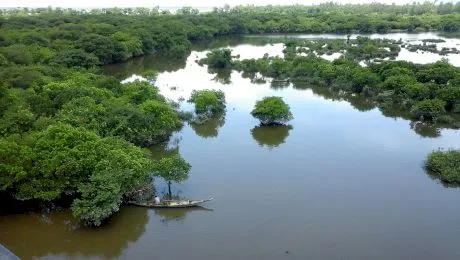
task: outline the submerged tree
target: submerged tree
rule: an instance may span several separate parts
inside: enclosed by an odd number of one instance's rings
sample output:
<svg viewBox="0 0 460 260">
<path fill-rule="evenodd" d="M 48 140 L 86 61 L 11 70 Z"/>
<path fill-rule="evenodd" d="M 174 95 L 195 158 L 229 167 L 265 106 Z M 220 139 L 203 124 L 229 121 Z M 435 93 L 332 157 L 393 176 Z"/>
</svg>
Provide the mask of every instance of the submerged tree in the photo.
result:
<svg viewBox="0 0 460 260">
<path fill-rule="evenodd" d="M 72 202 L 72 211 L 74 215 L 88 224 L 97 226 L 119 209 L 124 196 L 148 182 L 148 177 L 151 170 L 151 162 L 147 155 L 146 151 L 118 137 L 101 138 L 93 132 L 80 128 L 76 128 L 66 124 L 55 124 L 43 131 L 35 134 L 28 142 L 30 146 L 16 144 L 14 140 L 1 142 L 0 154 L 2 158 L 0 162 L 0 173 L 8 178 L 0 178 L 0 190 L 9 189 L 17 200 L 36 200 L 51 201 L 66 196 L 71 196 L 75 198 Z M 17 150 L 16 154 L 11 152 Z"/>
<path fill-rule="evenodd" d="M 200 61 L 203 63 L 208 64 L 209 68 L 212 68 L 221 69 L 230 67 L 232 62 L 231 50 L 229 49 L 217 49 L 219 50 L 214 50 L 208 53 L 206 58 Z"/>
<path fill-rule="evenodd" d="M 252 110 L 251 115 L 260 120 L 262 125 L 272 125 L 283 124 L 293 119 L 293 115 L 290 111 L 290 107 L 283 101 L 281 97 L 271 96 L 273 97 L 266 97 L 261 100 L 257 101 L 254 109 Z"/>
<path fill-rule="evenodd" d="M 232 70 L 230 69 L 224 68 L 226 69 L 213 69 L 211 68 L 207 70 L 209 71 L 208 72 L 216 75 L 214 77 L 212 80 L 214 81 L 222 84 L 227 85 L 232 83 L 231 78 Z"/>
<path fill-rule="evenodd" d="M 439 179 L 444 183 L 451 184 L 460 185 L 460 150 L 449 150 L 445 151 L 441 150 L 437 150 L 429 154 L 426 162 L 425 166 L 431 176 L 433 176 Z"/>
<path fill-rule="evenodd" d="M 225 95 L 223 91 L 219 90 L 210 90 L 207 89 L 203 90 L 193 90 L 190 99 L 187 101 L 195 104 L 195 110 L 196 114 L 199 114 L 209 116 L 213 116 L 223 112 L 226 106 Z"/>
<path fill-rule="evenodd" d="M 440 115 L 446 113 L 445 107 L 445 103 L 443 100 L 435 99 L 427 99 L 418 102 L 412 107 L 411 112 L 414 118 L 417 119 L 424 121 L 436 121 Z"/>
<path fill-rule="evenodd" d="M 154 162 L 153 171 L 155 175 L 163 178 L 168 184 L 168 188 L 169 196 L 172 196 L 171 187 L 172 182 L 180 183 L 187 180 L 191 166 L 188 162 L 183 159 L 180 155 L 173 155 L 175 156 L 167 157 L 163 158 Z"/>
</svg>

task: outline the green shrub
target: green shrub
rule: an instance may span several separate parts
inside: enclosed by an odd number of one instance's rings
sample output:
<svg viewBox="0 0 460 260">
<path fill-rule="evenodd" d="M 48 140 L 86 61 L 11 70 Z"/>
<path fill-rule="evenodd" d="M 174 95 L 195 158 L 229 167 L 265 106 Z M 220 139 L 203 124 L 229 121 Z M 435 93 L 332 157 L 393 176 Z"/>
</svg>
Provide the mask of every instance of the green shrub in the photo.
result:
<svg viewBox="0 0 460 260">
<path fill-rule="evenodd" d="M 58 53 L 56 57 L 55 58 L 57 64 L 66 66 L 67 67 L 78 67 L 89 68 L 100 65 L 100 62 L 97 56 L 91 53 L 88 53 L 83 50 L 79 49 L 74 49 L 72 50 L 66 50 Z"/>
<path fill-rule="evenodd" d="M 283 101 L 281 97 L 271 96 L 273 97 L 266 97 L 261 100 L 257 101 L 254 109 L 252 110 L 251 115 L 260 120 L 261 124 L 266 125 L 270 125 L 283 124 L 293 119 L 293 115 L 290 111 L 290 107 Z"/>
<path fill-rule="evenodd" d="M 220 90 L 210 90 L 204 89 L 206 90 L 193 90 L 190 99 L 187 101 L 195 104 L 195 112 L 198 114 L 203 114 L 214 115 L 220 113 L 224 111 L 226 106 L 225 98 L 225 94 Z"/>
<path fill-rule="evenodd" d="M 438 150 L 433 152 L 429 154 L 425 166 L 426 168 L 433 177 L 439 178 L 443 182 L 453 184 L 460 184 L 460 150 L 450 150 L 446 151 Z"/>
<path fill-rule="evenodd" d="M 437 99 L 426 99 L 416 103 L 416 104 L 412 106 L 411 113 L 414 119 L 425 121 L 435 121 L 439 118 L 438 117 L 445 113 L 445 102 L 441 100 Z"/>
<path fill-rule="evenodd" d="M 455 123 L 455 119 L 448 115 L 443 115 L 439 117 L 438 120 L 439 123 L 447 124 L 451 125 L 449 124 L 453 124 Z"/>
<path fill-rule="evenodd" d="M 231 50 L 227 49 L 217 49 L 219 50 L 214 50 L 207 54 L 207 58 L 202 61 L 207 64 L 211 68 L 227 68 L 231 66 L 232 61 Z"/>
</svg>

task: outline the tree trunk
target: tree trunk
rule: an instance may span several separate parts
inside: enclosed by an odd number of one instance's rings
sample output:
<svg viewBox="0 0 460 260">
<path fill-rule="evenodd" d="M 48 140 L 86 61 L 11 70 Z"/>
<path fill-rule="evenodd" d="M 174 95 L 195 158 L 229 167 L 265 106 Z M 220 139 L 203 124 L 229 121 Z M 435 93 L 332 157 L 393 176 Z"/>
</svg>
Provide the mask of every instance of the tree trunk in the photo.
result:
<svg viewBox="0 0 460 260">
<path fill-rule="evenodd" d="M 169 195 L 169 199 L 173 198 L 172 197 L 171 186 L 171 181 L 168 181 L 168 187 Z"/>
</svg>

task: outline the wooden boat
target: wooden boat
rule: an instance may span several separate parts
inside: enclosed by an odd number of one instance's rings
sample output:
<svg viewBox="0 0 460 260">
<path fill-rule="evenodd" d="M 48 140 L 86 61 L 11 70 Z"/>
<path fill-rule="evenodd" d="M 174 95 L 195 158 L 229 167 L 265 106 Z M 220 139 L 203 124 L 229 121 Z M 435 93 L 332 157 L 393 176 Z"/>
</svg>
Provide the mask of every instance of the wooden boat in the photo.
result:
<svg viewBox="0 0 460 260">
<path fill-rule="evenodd" d="M 200 200 L 162 200 L 160 204 L 156 204 L 152 201 L 153 202 L 139 202 L 131 201 L 127 203 L 133 205 L 137 206 L 153 208 L 180 208 L 197 207 L 201 205 L 199 204 L 213 200 L 213 198 L 208 198 L 210 199 Z"/>
<path fill-rule="evenodd" d="M 16 260 L 20 260 L 20 258 L 13 253 L 1 244 L 0 245 L 0 259 L 5 259 Z"/>
<path fill-rule="evenodd" d="M 288 83 L 291 81 L 288 79 L 272 79 L 272 82 L 277 83 Z"/>
</svg>

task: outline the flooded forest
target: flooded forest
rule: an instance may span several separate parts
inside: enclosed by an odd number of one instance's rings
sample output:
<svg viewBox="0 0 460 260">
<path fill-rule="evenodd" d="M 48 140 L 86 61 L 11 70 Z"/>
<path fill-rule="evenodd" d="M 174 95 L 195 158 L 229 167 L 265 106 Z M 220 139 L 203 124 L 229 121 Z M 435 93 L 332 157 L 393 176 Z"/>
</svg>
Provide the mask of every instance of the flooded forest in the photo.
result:
<svg viewBox="0 0 460 260">
<path fill-rule="evenodd" d="M 367 4 L 355 5 L 330 3 L 308 6 L 223 6 L 204 12 L 187 6 L 173 11 L 156 7 L 85 9 L 57 8 L 0 8 L 0 244 L 22 259 L 44 258 L 211 259 L 369 259 L 460 259 L 460 187 L 460 3 L 425 3 L 403 5 Z M 192 207 L 172 207 L 171 201 L 188 202 Z M 154 197 L 161 201 L 163 208 L 155 207 Z"/>
</svg>

